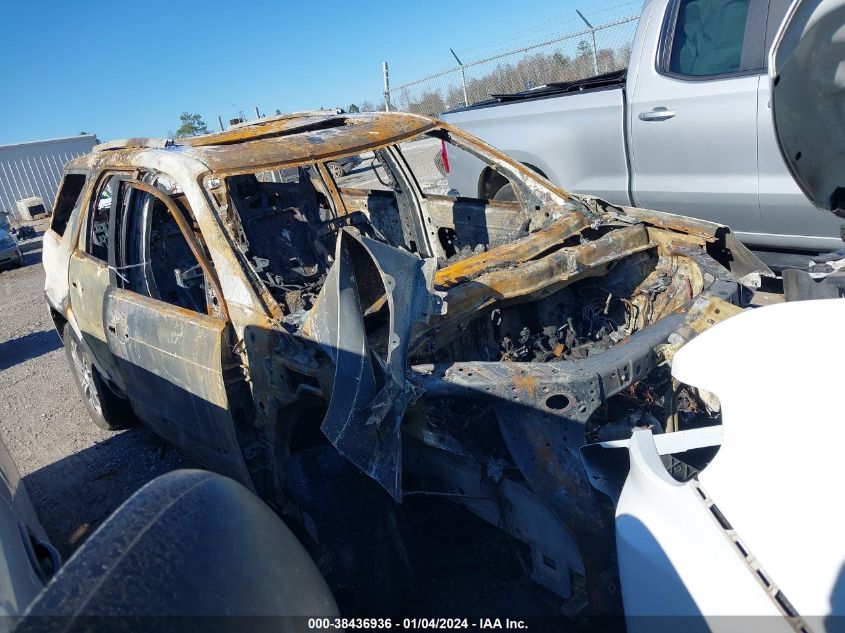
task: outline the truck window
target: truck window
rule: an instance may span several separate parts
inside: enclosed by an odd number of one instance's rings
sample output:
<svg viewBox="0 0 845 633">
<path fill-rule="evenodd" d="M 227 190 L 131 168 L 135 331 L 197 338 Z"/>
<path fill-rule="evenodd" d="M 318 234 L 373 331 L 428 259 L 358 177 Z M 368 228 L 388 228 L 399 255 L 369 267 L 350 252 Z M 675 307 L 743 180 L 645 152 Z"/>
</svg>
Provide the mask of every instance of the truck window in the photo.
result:
<svg viewBox="0 0 845 633">
<path fill-rule="evenodd" d="M 125 209 L 115 234 L 120 235 L 119 284 L 132 291 L 170 304 L 204 314 L 208 312 L 205 274 L 174 218 L 163 201 L 150 193 L 133 188 L 130 183 L 122 186 L 122 196 L 128 196 L 121 208 Z M 191 216 L 181 193 L 171 197 L 190 223 Z"/>
<path fill-rule="evenodd" d="M 85 251 L 90 255 L 104 262 L 109 263 L 109 223 L 114 190 L 118 181 L 114 175 L 106 178 L 101 182 L 96 196 L 92 198 L 86 225 L 85 238 Z"/>
<path fill-rule="evenodd" d="M 63 180 L 58 194 L 51 224 L 51 229 L 59 235 L 62 236 L 66 230 L 67 224 L 73 212 L 77 205 L 86 180 L 85 174 L 66 174 Z"/>
<path fill-rule="evenodd" d="M 677 15 L 671 46 L 669 71 L 677 74 L 696 77 L 730 74 L 742 71 L 742 59 L 750 0 L 679 0 Z"/>
</svg>

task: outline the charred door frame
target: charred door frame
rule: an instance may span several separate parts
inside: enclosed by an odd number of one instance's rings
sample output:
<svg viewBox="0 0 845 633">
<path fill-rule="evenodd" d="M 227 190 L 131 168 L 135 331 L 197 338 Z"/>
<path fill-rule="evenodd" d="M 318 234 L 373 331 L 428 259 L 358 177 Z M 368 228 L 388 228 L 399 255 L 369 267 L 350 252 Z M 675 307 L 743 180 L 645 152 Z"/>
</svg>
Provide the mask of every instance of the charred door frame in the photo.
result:
<svg viewBox="0 0 845 633">
<path fill-rule="evenodd" d="M 88 253 L 88 225 L 93 207 L 99 200 L 100 193 L 105 183 L 111 178 L 131 177 L 134 172 L 130 169 L 111 168 L 89 174 L 90 184 L 84 194 L 76 224 L 72 235 L 68 269 L 69 311 L 80 335 L 81 342 L 86 348 L 99 372 L 120 390 L 125 391 L 124 381 L 107 346 L 104 314 L 102 310 L 103 302 L 99 302 L 99 315 L 95 315 L 81 305 L 86 285 L 89 290 L 88 294 L 98 294 L 103 301 L 106 291 L 115 283 L 113 236 L 116 196 L 112 199 L 109 210 L 109 234 L 108 261 L 104 261 Z M 75 310 L 73 299 L 74 295 L 80 297 Z M 94 283 L 83 285 L 83 280 Z"/>
<path fill-rule="evenodd" d="M 241 453 L 236 426 L 238 419 L 230 400 L 238 377 L 236 364 L 227 363 L 226 353 L 231 351 L 232 324 L 217 274 L 199 242 L 189 221 L 173 200 L 156 186 L 131 178 L 121 179 L 117 202 L 123 203 L 132 190 L 148 194 L 165 205 L 205 276 L 206 282 L 213 290 L 212 298 L 207 298 L 206 310 L 216 314 L 195 312 L 117 285 L 109 289 L 104 299 L 104 310 L 109 346 L 129 384 L 128 394 L 135 410 L 157 432 L 182 448 L 202 463 L 241 482 L 249 488 L 253 485 Z M 151 230 L 145 225 L 143 232 Z"/>
</svg>

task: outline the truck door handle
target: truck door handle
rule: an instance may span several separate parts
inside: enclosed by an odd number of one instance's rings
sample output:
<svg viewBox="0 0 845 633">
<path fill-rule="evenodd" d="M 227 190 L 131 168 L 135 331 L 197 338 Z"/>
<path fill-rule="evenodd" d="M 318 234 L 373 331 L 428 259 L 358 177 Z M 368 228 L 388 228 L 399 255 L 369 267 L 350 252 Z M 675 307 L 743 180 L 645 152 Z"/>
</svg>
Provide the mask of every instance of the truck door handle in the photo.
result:
<svg viewBox="0 0 845 633">
<path fill-rule="evenodd" d="M 663 107 L 657 107 L 650 111 L 643 112 L 639 114 L 639 119 L 645 121 L 661 121 L 669 119 L 676 116 L 676 112 Z"/>
</svg>

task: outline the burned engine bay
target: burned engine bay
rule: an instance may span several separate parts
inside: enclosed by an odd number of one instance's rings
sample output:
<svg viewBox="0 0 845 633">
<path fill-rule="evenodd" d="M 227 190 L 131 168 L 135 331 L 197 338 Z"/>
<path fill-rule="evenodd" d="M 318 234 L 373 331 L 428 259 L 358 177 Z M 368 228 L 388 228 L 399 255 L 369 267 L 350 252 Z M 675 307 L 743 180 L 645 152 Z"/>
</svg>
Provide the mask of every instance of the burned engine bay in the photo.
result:
<svg viewBox="0 0 845 633">
<path fill-rule="evenodd" d="M 327 516 L 307 490 L 301 456 L 325 442 L 399 502 L 412 493 L 444 495 L 528 547 L 530 577 L 574 610 L 585 605 L 598 614 L 616 610 L 612 514 L 588 483 L 578 450 L 591 440 L 629 437 L 634 426 L 649 426 L 659 432 L 719 423 L 718 403 L 671 381 L 667 364 L 683 342 L 742 309 L 749 295 L 739 278 L 764 268 L 723 227 L 666 214 L 613 206 L 592 198 L 565 198 L 523 181 L 518 203 L 411 194 L 398 169 L 393 191 L 359 189 L 333 180 L 321 165 L 307 165 L 268 177 L 266 173 L 229 176 L 214 196 L 226 202 L 224 221 L 254 281 L 275 315 L 273 333 L 247 350 L 262 437 L 262 458 L 247 459 L 252 472 L 262 471 L 267 485 L 311 520 L 313 531 L 327 530 L 316 517 Z M 672 463 L 672 471 L 688 478 L 701 463 Z M 385 166 L 396 158 L 386 148 L 375 152 Z M 480 227 L 493 216 L 510 220 Z"/>
</svg>

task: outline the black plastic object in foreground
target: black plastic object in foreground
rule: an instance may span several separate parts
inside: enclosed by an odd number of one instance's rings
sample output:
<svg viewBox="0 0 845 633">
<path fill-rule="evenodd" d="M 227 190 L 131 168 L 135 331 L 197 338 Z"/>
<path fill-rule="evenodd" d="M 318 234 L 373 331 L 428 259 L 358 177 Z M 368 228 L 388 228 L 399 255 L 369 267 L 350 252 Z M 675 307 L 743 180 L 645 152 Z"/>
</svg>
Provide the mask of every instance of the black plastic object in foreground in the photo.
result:
<svg viewBox="0 0 845 633">
<path fill-rule="evenodd" d="M 248 630 L 307 630 L 307 619 L 293 616 L 329 616 L 337 614 L 335 603 L 315 564 L 288 528 L 260 499 L 233 480 L 204 471 L 184 470 L 161 475 L 134 494 L 81 546 L 30 607 L 16 631 L 114 630 L 141 627 L 148 629 L 242 631 L 249 615 Z"/>
</svg>

